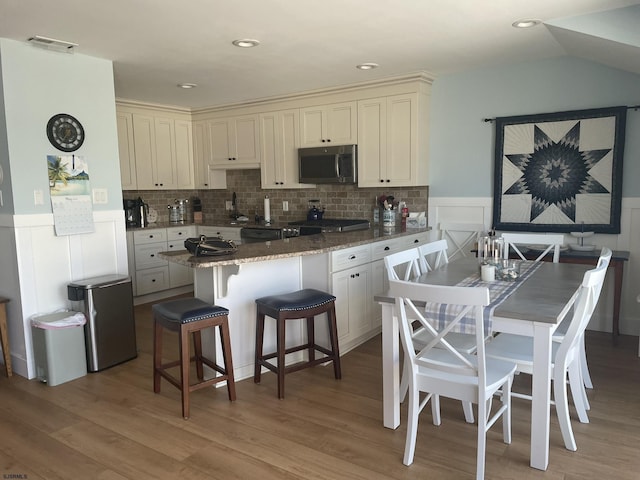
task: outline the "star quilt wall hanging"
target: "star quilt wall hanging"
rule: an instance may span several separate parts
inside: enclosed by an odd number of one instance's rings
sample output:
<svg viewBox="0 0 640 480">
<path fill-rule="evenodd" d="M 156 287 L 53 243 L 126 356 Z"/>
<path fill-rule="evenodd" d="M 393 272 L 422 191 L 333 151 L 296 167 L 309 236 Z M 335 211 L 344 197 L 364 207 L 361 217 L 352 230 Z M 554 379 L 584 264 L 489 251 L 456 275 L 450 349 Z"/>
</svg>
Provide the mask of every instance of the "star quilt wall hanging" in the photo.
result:
<svg viewBox="0 0 640 480">
<path fill-rule="evenodd" d="M 494 199 L 493 206 L 493 225 L 496 230 L 513 231 L 548 232 L 592 231 L 598 233 L 620 233 L 620 219 L 622 188 L 622 170 L 627 106 L 598 109 L 496 118 Z"/>
</svg>

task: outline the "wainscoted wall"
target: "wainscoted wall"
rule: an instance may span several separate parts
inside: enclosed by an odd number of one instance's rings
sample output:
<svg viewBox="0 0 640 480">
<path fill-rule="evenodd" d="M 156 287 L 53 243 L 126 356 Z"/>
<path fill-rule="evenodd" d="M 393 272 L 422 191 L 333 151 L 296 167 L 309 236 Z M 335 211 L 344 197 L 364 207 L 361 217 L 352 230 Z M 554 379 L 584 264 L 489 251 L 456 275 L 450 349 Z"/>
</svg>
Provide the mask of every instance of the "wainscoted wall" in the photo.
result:
<svg viewBox="0 0 640 480">
<path fill-rule="evenodd" d="M 158 221 L 168 221 L 169 217 L 167 205 L 178 199 L 198 197 L 202 200 L 204 222 L 229 221 L 229 212 L 225 211 L 225 201 L 231 201 L 233 191 L 237 196 L 237 207 L 239 212 L 247 216 L 252 223 L 256 214 L 263 216 L 264 195 L 270 196 L 272 221 L 286 222 L 305 218 L 311 200 L 319 200 L 318 204 L 325 208 L 325 218 L 363 218 L 371 220 L 375 197 L 382 195 L 392 195 L 397 199 L 406 202 L 410 212 L 428 211 L 428 187 L 396 188 L 359 188 L 355 185 L 321 185 L 308 189 L 295 189 L 279 190 L 261 189 L 260 169 L 232 170 L 227 172 L 227 190 L 198 190 L 188 191 L 182 190 L 168 191 L 123 191 L 123 198 L 135 198 L 139 196 L 153 208 L 157 210 L 159 215 Z M 289 211 L 284 212 L 281 205 L 285 199 L 289 204 Z M 189 215 L 191 215 L 191 205 L 189 205 Z"/>
<path fill-rule="evenodd" d="M 640 330 L 640 314 L 636 298 L 640 291 L 640 270 L 637 265 L 640 258 L 640 243 L 636 240 L 640 238 L 640 198 L 623 198 L 621 216 L 621 234 L 615 235 L 597 234 L 588 240 L 599 247 L 605 246 L 615 250 L 623 250 L 630 251 L 630 261 L 625 265 L 620 318 L 620 330 L 622 334 L 638 335 Z M 429 225 L 433 228 L 432 239 L 438 238 L 438 225 L 442 222 L 456 222 L 483 223 L 488 231 L 492 226 L 492 198 L 482 197 L 434 197 L 429 199 Z M 612 332 L 613 290 L 613 275 L 608 274 L 596 312 L 588 329 Z M 567 236 L 567 243 L 574 241 L 573 237 Z"/>
<path fill-rule="evenodd" d="M 110 274 L 126 275 L 128 271 L 124 216 L 119 211 L 94 211 L 93 216 L 95 232 L 91 233 L 59 236 L 55 234 L 53 214 L 0 216 L 0 247 L 5 251 L 15 250 L 18 255 L 14 258 L 4 254 L 0 263 L 2 274 L 2 294 L 11 300 L 7 305 L 7 311 L 10 322 L 9 331 L 13 369 L 19 375 L 29 378 L 36 377 L 31 334 L 31 319 L 33 315 L 50 313 L 71 307 L 67 297 L 67 285 L 76 280 Z"/>
</svg>

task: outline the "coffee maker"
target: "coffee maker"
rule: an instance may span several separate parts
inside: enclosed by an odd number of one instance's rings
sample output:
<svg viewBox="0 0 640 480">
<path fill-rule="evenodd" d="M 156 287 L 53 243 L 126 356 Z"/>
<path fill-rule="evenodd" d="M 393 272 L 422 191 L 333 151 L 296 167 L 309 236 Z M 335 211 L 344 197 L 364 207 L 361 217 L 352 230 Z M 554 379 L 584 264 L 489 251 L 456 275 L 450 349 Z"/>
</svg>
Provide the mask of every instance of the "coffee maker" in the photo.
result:
<svg viewBox="0 0 640 480">
<path fill-rule="evenodd" d="M 148 204 L 146 204 L 139 196 L 136 200 L 128 199 L 123 199 L 123 204 L 125 216 L 126 227 L 131 228 L 147 227 Z"/>
<path fill-rule="evenodd" d="M 127 228 L 134 227 L 139 227 L 139 209 L 136 209 L 137 201 L 133 199 L 123 199 L 123 204 L 125 216 L 125 223 Z"/>
</svg>

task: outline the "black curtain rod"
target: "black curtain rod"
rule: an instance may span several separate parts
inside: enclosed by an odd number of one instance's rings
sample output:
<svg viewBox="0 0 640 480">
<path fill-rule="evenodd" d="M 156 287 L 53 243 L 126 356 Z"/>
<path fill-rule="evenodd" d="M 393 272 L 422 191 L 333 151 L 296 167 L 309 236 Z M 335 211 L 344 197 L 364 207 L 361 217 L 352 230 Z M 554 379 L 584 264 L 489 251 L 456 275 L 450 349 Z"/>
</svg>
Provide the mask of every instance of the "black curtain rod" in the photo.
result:
<svg viewBox="0 0 640 480">
<path fill-rule="evenodd" d="M 486 123 L 491 123 L 495 121 L 497 119 L 495 118 L 485 118 L 481 120 Z M 626 107 L 627 109 L 640 110 L 640 105 L 636 105 L 632 106 L 628 106 Z"/>
</svg>

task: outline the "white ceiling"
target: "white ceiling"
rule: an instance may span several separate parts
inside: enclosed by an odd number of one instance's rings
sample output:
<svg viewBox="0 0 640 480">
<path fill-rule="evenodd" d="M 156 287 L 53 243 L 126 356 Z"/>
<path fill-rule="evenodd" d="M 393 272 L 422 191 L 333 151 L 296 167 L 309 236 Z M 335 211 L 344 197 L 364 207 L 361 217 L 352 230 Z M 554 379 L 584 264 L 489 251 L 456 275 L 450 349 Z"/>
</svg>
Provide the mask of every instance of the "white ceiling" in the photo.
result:
<svg viewBox="0 0 640 480">
<path fill-rule="evenodd" d="M 640 74 L 640 1 L 623 0 L 187 0 L 0 0 L 0 37 L 24 41 L 35 34 L 80 44 L 75 53 L 113 60 L 116 96 L 123 99 L 193 108 L 208 107 L 368 81 L 424 71 L 434 76 L 496 65 L 569 55 L 577 56 Z M 539 18 L 545 23 L 530 29 L 515 29 L 510 24 L 521 18 Z M 232 46 L 232 39 L 255 38 L 262 43 L 251 50 Z M 380 64 L 378 69 L 363 72 L 354 66 L 368 61 Z M 195 89 L 185 90 L 175 87 L 180 82 L 198 83 Z"/>
</svg>

